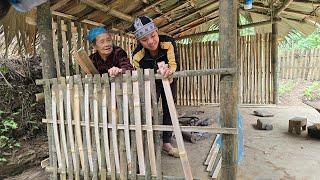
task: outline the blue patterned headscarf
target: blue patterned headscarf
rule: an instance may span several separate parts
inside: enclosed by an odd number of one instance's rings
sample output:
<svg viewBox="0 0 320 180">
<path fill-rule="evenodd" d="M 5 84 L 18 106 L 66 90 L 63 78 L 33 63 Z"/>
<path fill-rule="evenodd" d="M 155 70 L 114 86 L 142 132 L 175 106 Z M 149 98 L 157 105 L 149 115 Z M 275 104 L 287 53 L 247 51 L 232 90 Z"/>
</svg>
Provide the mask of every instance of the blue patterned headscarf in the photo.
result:
<svg viewBox="0 0 320 180">
<path fill-rule="evenodd" d="M 95 40 L 97 36 L 103 33 L 107 33 L 108 32 L 106 28 L 102 27 L 95 27 L 93 28 L 89 31 L 89 32 L 87 36 L 87 40 L 91 43 Z"/>
</svg>

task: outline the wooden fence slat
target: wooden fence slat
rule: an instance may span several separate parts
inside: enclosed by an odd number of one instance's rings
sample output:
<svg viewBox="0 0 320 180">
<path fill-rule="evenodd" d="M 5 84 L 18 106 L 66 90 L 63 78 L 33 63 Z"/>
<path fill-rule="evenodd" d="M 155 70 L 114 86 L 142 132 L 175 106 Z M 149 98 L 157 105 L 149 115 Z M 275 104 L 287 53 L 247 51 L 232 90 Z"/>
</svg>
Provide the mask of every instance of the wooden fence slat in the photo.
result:
<svg viewBox="0 0 320 180">
<path fill-rule="evenodd" d="M 140 174 L 145 175 L 145 164 L 143 148 L 142 132 L 141 125 L 141 111 L 140 98 L 139 93 L 133 93 L 134 108 L 134 112 L 136 129 L 136 140 L 138 156 L 139 170 Z M 133 92 L 139 92 L 139 85 L 137 81 L 135 82 L 133 82 Z M 137 72 L 133 70 L 132 74 L 133 76 L 137 76 Z"/>
<path fill-rule="evenodd" d="M 112 139 L 114 155 L 115 160 L 116 172 L 119 173 L 120 173 L 120 166 L 119 155 L 118 142 L 117 129 L 116 125 L 118 120 L 117 121 L 118 116 L 117 118 L 116 101 L 116 96 L 115 98 L 116 93 L 115 84 L 113 81 L 111 84 L 111 107 L 112 119 L 111 117 L 112 123 Z"/>
<path fill-rule="evenodd" d="M 145 81 L 145 94 L 144 92 L 145 98 L 145 107 L 146 125 L 147 125 L 149 129 L 147 131 L 147 140 L 149 153 L 149 157 L 151 169 L 151 173 L 152 175 L 156 175 L 157 174 L 156 169 L 157 168 L 156 165 L 155 153 L 154 142 L 152 124 L 152 111 L 151 106 L 152 108 L 151 101 L 151 87 L 150 80 L 146 80 L 148 81 Z M 145 69 L 144 72 L 144 74 L 150 77 L 150 69 Z"/>
<path fill-rule="evenodd" d="M 127 162 L 127 166 L 128 172 L 130 175 L 131 171 L 132 160 L 131 155 L 130 135 L 129 128 L 129 112 L 128 87 L 126 80 L 128 75 L 126 74 L 125 73 L 123 77 L 125 80 L 126 81 L 122 83 L 123 95 L 123 122 L 125 127 L 126 127 L 124 131 L 125 141 L 126 152 Z"/>
</svg>

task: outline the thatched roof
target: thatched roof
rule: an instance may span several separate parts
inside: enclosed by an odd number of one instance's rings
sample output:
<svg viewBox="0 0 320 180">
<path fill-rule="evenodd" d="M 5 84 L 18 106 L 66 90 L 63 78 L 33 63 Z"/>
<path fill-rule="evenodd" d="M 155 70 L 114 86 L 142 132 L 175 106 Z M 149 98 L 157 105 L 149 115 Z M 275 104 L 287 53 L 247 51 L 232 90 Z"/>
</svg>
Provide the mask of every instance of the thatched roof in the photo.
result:
<svg viewBox="0 0 320 180">
<path fill-rule="evenodd" d="M 91 26 L 102 24 L 112 29 L 124 31 L 129 27 L 133 18 L 142 15 L 147 15 L 152 17 L 161 31 L 175 37 L 182 37 L 191 34 L 208 31 L 218 27 L 219 23 L 219 0 L 132 0 L 130 1 L 124 0 L 51 0 L 51 8 L 54 19 L 58 16 L 87 23 Z M 253 8 L 249 10 L 244 10 L 243 5 L 243 0 L 239 0 L 240 14 L 247 19 L 249 23 L 255 23 L 263 21 L 275 21 L 271 17 L 277 14 L 280 19 L 279 24 L 279 35 L 283 37 L 293 30 L 297 30 L 306 35 L 311 33 L 319 26 L 320 20 L 320 0 L 254 0 Z M 25 40 L 30 36 L 30 42 L 35 35 L 30 33 L 34 33 L 35 28 L 25 24 L 27 18 L 35 19 L 35 12 L 30 12 L 26 14 L 19 14 L 11 11 L 6 18 L 0 21 L 6 34 L 6 41 L 9 45 L 15 35 L 20 34 L 19 38 Z M 256 33 L 262 33 L 271 32 L 271 24 L 256 27 Z"/>
</svg>

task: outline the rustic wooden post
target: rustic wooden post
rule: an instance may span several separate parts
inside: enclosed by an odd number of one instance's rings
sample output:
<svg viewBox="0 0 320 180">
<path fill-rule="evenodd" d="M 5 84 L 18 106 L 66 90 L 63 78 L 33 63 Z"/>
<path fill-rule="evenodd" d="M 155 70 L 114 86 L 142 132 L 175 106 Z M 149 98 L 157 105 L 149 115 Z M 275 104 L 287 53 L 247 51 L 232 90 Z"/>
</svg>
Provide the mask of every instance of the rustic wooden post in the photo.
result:
<svg viewBox="0 0 320 180">
<path fill-rule="evenodd" d="M 54 62 L 54 56 L 52 40 L 52 16 L 50 10 L 50 1 L 41 5 L 37 9 L 37 23 L 40 42 L 40 47 L 39 49 L 42 62 L 42 73 L 43 79 L 47 79 L 56 77 L 56 74 Z M 58 179 L 57 174 L 57 170 L 56 157 L 55 152 L 56 150 L 53 143 L 53 126 L 48 124 L 47 127 L 49 149 L 50 159 L 49 157 L 50 167 L 54 167 L 54 171 L 52 175 L 50 175 L 50 179 Z M 52 111 L 51 107 L 50 92 L 50 85 L 47 83 L 44 87 L 45 96 L 46 118 L 51 118 Z"/>
<path fill-rule="evenodd" d="M 37 26 L 39 35 L 40 43 L 40 47 L 39 49 L 42 62 L 42 74 L 44 79 L 52 78 L 56 77 L 56 74 L 54 62 L 54 56 L 52 40 L 52 15 L 50 11 L 50 2 L 46 2 L 38 7 L 37 10 Z"/>
<path fill-rule="evenodd" d="M 237 0 L 230 0 L 228 1 L 220 1 L 219 9 L 220 15 L 220 28 L 219 32 L 220 42 L 220 68 L 236 68 L 237 66 Z M 238 92 L 238 86 L 237 77 L 236 73 L 231 75 L 221 75 L 220 84 L 221 82 L 220 88 L 221 95 L 220 105 L 221 124 L 222 128 L 237 128 L 237 114 Z M 230 180 L 236 179 L 237 165 L 237 136 L 229 134 L 222 134 L 222 170 L 220 175 L 223 179 Z"/>
<path fill-rule="evenodd" d="M 273 102 L 274 104 L 278 104 L 279 100 L 278 91 L 278 74 L 279 76 L 278 67 L 278 43 L 277 39 L 278 35 L 278 23 L 273 23 L 272 26 L 272 46 L 271 50 L 272 64 L 273 82 Z"/>
</svg>

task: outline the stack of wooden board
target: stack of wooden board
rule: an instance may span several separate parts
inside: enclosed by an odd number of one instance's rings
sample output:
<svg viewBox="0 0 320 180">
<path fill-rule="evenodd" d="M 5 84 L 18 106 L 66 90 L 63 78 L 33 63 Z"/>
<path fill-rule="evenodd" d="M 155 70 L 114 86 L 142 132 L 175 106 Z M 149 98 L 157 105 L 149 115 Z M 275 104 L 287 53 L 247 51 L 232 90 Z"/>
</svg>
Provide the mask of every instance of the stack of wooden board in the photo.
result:
<svg viewBox="0 0 320 180">
<path fill-rule="evenodd" d="M 206 171 L 209 172 L 209 176 L 213 178 L 213 179 L 217 179 L 218 178 L 221 167 L 221 159 L 222 161 L 221 154 L 221 150 L 220 145 L 218 142 L 221 137 L 220 133 L 215 136 L 215 139 L 211 147 L 207 157 L 204 163 L 205 166 L 207 166 Z"/>
</svg>

